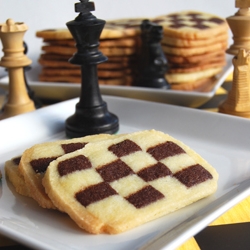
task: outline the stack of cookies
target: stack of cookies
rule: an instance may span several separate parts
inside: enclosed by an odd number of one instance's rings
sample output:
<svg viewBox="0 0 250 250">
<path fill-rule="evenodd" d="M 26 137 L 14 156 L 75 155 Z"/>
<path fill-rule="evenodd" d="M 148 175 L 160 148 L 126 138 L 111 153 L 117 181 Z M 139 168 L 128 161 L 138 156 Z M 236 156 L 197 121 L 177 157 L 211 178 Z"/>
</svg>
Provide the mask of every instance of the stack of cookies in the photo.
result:
<svg viewBox="0 0 250 250">
<path fill-rule="evenodd" d="M 121 20 L 110 21 L 106 23 L 100 38 L 100 44 L 99 49 L 104 55 L 108 57 L 108 61 L 98 65 L 98 76 L 100 84 L 113 85 L 132 85 L 132 80 L 135 78 L 136 70 L 133 70 L 137 56 L 138 48 L 140 40 L 139 36 L 141 19 L 119 19 Z M 55 82 L 62 82 L 81 83 L 81 73 L 79 65 L 74 65 L 68 62 L 69 58 L 76 52 L 75 42 L 68 29 L 64 29 L 48 30 L 43 30 L 36 33 L 37 37 L 43 38 L 44 45 L 42 47 L 43 52 L 39 58 L 39 62 L 43 67 L 39 79 L 40 81 Z"/>
<path fill-rule="evenodd" d="M 214 15 L 195 11 L 184 11 L 182 12 L 174 13 L 153 19 L 153 22 L 163 26 L 164 34 L 162 41 L 162 46 L 169 64 L 169 68 L 166 75 L 167 80 L 171 85 L 172 89 L 183 90 L 187 90 L 208 91 L 212 87 L 215 80 L 215 76 L 222 71 L 223 67 L 226 63 L 225 56 L 225 50 L 227 49 L 228 41 L 228 26 L 225 19 L 218 17 Z"/>
<path fill-rule="evenodd" d="M 225 54 L 228 44 L 228 26 L 226 20 L 220 17 L 210 14 L 194 11 L 185 11 L 151 18 L 150 21 L 163 26 L 163 32 L 162 47 L 168 61 L 168 69 L 166 73 L 166 79 L 171 84 L 171 88 L 176 90 L 197 91 L 210 91 L 216 81 L 216 75 L 221 72 L 226 63 Z M 123 19 L 111 21 L 107 21 L 100 38 L 100 44 L 99 48 L 108 59 L 108 61 L 98 65 L 98 75 L 100 84 L 114 85 L 133 85 L 137 75 L 141 39 L 140 35 L 141 31 L 140 26 L 144 18 L 133 18 L 131 19 Z M 41 54 L 39 61 L 43 67 L 39 79 L 40 81 L 55 82 L 66 82 L 81 83 L 80 67 L 69 63 L 68 60 L 76 51 L 75 42 L 67 28 L 63 29 L 38 31 L 36 35 L 42 38 L 45 44 L 42 48 L 43 54 Z"/>
</svg>

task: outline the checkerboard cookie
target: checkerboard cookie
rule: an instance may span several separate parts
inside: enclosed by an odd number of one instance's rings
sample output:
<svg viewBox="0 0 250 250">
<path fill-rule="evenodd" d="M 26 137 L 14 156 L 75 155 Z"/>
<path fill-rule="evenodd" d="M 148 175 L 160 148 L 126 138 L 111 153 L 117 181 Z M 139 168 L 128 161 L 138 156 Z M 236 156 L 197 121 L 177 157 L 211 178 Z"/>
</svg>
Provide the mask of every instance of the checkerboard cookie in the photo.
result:
<svg viewBox="0 0 250 250">
<path fill-rule="evenodd" d="M 155 18 L 154 21 L 163 26 L 164 32 L 164 36 L 162 42 L 162 47 L 168 61 L 169 67 L 166 76 L 167 80 L 171 85 L 172 89 L 188 89 L 193 88 L 194 91 L 200 90 L 200 87 L 204 85 L 207 86 L 211 78 L 214 78 L 218 73 L 222 71 L 226 63 L 225 52 L 228 45 L 228 26 L 226 20 L 223 18 L 207 13 L 195 11 L 182 11 L 177 13 L 173 13 Z M 185 82 L 189 84 L 185 88 L 184 86 Z M 212 88 L 204 88 L 208 90 Z"/>
<path fill-rule="evenodd" d="M 24 179 L 26 187 L 29 191 L 32 198 L 37 201 L 40 206 L 44 208 L 48 208 L 55 209 L 55 206 L 45 192 L 44 188 L 42 184 L 42 179 L 50 162 L 65 154 L 69 153 L 82 148 L 91 141 L 96 141 L 106 139 L 113 135 L 100 134 L 102 135 L 85 136 L 81 138 L 48 142 L 34 145 L 34 146 L 24 151 L 21 158 L 20 163 L 18 168 L 20 172 Z"/>
<path fill-rule="evenodd" d="M 20 173 L 18 168 L 21 157 L 20 155 L 19 157 L 15 157 L 5 163 L 5 171 L 6 175 L 9 180 L 13 185 L 17 193 L 18 193 L 24 196 L 30 196 L 30 193 L 28 188 L 26 187 L 25 182 L 23 177 Z"/>
<path fill-rule="evenodd" d="M 215 169 L 199 155 L 181 142 L 166 134 L 154 130 L 137 132 L 98 142 L 90 143 L 80 150 L 63 156 L 52 162 L 48 167 L 42 182 L 48 195 L 58 209 L 67 213 L 77 224 L 81 228 L 93 234 L 104 233 L 115 234 L 123 232 L 174 211 L 214 193 L 217 188 L 218 175 Z"/>
<path fill-rule="evenodd" d="M 173 37 L 183 38 L 190 39 L 202 39 L 210 37 L 210 38 L 228 32 L 228 27 L 227 23 L 225 19 L 212 14 L 203 12 L 195 11 L 189 10 L 191 11 L 183 11 L 160 16 L 155 18 L 153 18 L 153 22 L 157 23 L 163 26 L 164 34 Z"/>
</svg>

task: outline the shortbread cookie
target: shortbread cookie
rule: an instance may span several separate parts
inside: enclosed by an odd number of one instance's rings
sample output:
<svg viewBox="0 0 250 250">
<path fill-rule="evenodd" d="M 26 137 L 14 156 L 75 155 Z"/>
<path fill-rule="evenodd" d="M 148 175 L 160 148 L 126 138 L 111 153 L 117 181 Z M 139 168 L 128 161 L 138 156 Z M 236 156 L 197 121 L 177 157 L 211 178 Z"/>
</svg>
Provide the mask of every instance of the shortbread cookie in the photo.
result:
<svg viewBox="0 0 250 250">
<path fill-rule="evenodd" d="M 68 83 L 77 84 L 81 83 L 81 76 L 59 76 L 61 75 L 51 76 L 39 74 L 39 80 L 45 82 L 61 82 Z M 99 85 L 116 85 L 131 86 L 133 80 L 131 76 L 122 76 L 124 77 L 116 78 L 99 78 L 98 81 Z"/>
<path fill-rule="evenodd" d="M 224 63 L 225 65 L 226 59 L 225 55 L 224 55 L 220 57 L 214 57 L 209 59 L 204 62 L 203 60 L 203 62 L 191 63 L 183 62 L 185 63 L 178 63 L 168 62 L 169 68 L 191 68 L 200 66 L 214 64 L 214 63 L 218 64 L 217 63 L 221 64 L 221 63 L 223 64 Z"/>
<path fill-rule="evenodd" d="M 204 62 L 212 62 L 210 61 L 225 59 L 225 51 L 212 51 L 202 54 L 194 55 L 186 57 L 185 57 L 181 55 L 180 56 L 168 54 L 167 53 L 165 54 L 168 61 L 169 62 L 175 64 L 195 64 L 193 63 L 200 64 L 204 64 Z"/>
<path fill-rule="evenodd" d="M 116 39 L 100 39 L 100 43 L 99 48 L 108 47 L 137 47 L 140 41 L 140 37 L 138 36 L 134 37 L 128 37 Z"/>
<path fill-rule="evenodd" d="M 132 37 L 138 35 L 140 32 L 140 25 L 142 21 L 145 18 L 128 18 L 126 19 L 108 20 L 105 25 L 103 30 L 100 36 L 100 39 L 110 39 L 117 38 Z M 36 36 L 42 38 L 50 40 L 52 40 L 73 39 L 73 38 L 70 32 L 67 28 L 63 28 L 59 29 L 53 29 L 41 30 L 36 32 Z"/>
<path fill-rule="evenodd" d="M 53 39 L 55 40 L 49 39 L 43 39 L 43 43 L 48 45 L 59 46 L 69 46 L 71 47 L 76 46 L 76 43 L 74 39 L 72 38 L 70 39 Z"/>
<path fill-rule="evenodd" d="M 30 196 L 29 190 L 26 186 L 23 176 L 20 173 L 18 168 L 21 157 L 21 156 L 17 157 L 16 157 L 10 160 L 5 163 L 5 171 L 6 175 L 9 180 L 13 185 L 17 193 L 18 193 L 24 196 Z"/>
<path fill-rule="evenodd" d="M 77 84 L 81 83 L 81 77 L 79 76 L 49 76 L 41 74 L 38 77 L 39 81 L 44 82 L 53 82 L 70 83 Z"/>
<path fill-rule="evenodd" d="M 145 18 L 123 18 L 125 19 L 107 20 L 107 21 L 101 34 L 100 39 L 112 39 L 117 38 L 132 37 L 136 36 L 140 34 L 140 25 Z"/>
<path fill-rule="evenodd" d="M 162 26 L 163 26 L 163 31 L 164 35 L 169 36 L 190 39 L 202 39 L 216 36 L 228 32 L 228 25 L 225 19 L 212 14 L 197 11 L 193 11 L 184 11 L 160 16 L 152 19 L 152 21 Z"/>
<path fill-rule="evenodd" d="M 36 36 L 41 38 L 48 39 L 52 40 L 73 39 L 73 38 L 70 32 L 67 28 L 61 28 L 56 29 L 49 29 L 41 30 L 36 32 Z"/>
<path fill-rule="evenodd" d="M 135 54 L 136 50 L 136 48 L 131 47 L 114 47 L 108 48 L 106 47 L 99 50 L 105 55 L 108 56 L 124 56 L 131 55 Z M 44 45 L 43 47 L 42 45 L 42 50 L 46 53 L 54 53 L 60 55 L 67 55 L 71 56 L 77 51 L 76 47 L 62 46 Z"/>
<path fill-rule="evenodd" d="M 119 86 L 117 85 L 124 86 L 131 86 L 133 81 L 133 80 L 132 76 L 128 75 L 127 75 L 125 76 L 124 76 L 120 78 L 99 78 L 98 81 L 99 85 L 105 85 L 116 86 L 114 85 Z"/>
<path fill-rule="evenodd" d="M 81 75 L 81 71 L 80 68 L 72 69 L 63 69 L 63 70 L 59 68 L 43 68 L 41 72 L 41 74 L 49 76 L 53 76 L 57 75 L 62 76 L 79 76 Z M 98 77 L 103 78 L 117 78 L 125 76 L 131 74 L 131 70 L 130 69 L 114 70 L 104 70 L 100 69 L 99 71 L 98 69 Z"/>
<path fill-rule="evenodd" d="M 173 83 L 171 85 L 171 89 L 174 90 L 191 91 L 203 92 L 207 92 L 211 91 L 214 86 L 216 82 L 216 77 L 212 77 L 210 78 L 200 79 L 196 81 L 187 82 Z"/>
<path fill-rule="evenodd" d="M 126 38 L 110 39 L 100 39 L 99 44 L 99 48 L 106 47 L 133 47 L 137 46 L 139 38 L 137 37 L 124 37 Z M 44 39 L 43 42 L 44 43 L 51 45 L 58 46 L 70 46 L 72 47 L 76 45 L 76 43 L 74 39 L 73 38 L 71 39 L 64 39 L 58 40 L 60 39 L 54 40 Z"/>
<path fill-rule="evenodd" d="M 167 214 L 214 193 L 217 188 L 218 175 L 215 169 L 195 152 L 181 142 L 166 134 L 154 130 L 137 132 L 95 143 L 89 143 L 85 148 L 61 157 L 52 162 L 49 166 L 43 179 L 43 184 L 50 198 L 59 209 L 67 213 L 76 222 L 78 226 L 93 234 L 104 233 L 115 234 L 120 233 Z"/>
<path fill-rule="evenodd" d="M 47 168 L 50 163 L 51 162 L 60 156 L 82 148 L 90 141 L 96 141 L 106 139 L 112 136 L 112 135 L 101 134 L 101 135 L 86 136 L 81 138 L 66 140 L 62 140 L 53 142 L 49 142 L 35 145 L 32 147 L 24 151 L 21 158 L 19 166 L 19 172 L 23 175 L 26 185 L 26 186 L 29 191 L 32 198 L 37 201 L 40 206 L 46 208 L 55 208 L 55 207 L 45 192 L 42 183 L 42 179 Z"/>
<path fill-rule="evenodd" d="M 79 69 L 79 65 L 72 64 L 67 61 L 69 60 L 59 60 L 61 59 L 55 60 L 48 60 L 40 58 L 38 61 L 39 61 L 40 65 L 41 65 L 46 68 L 58 68 L 63 69 L 61 68 L 74 69 Z M 98 69 L 113 70 L 118 70 L 116 69 L 122 70 L 125 68 L 129 68 L 129 63 L 125 61 L 126 62 L 120 61 L 122 62 L 112 62 L 108 61 L 97 65 Z"/>
<path fill-rule="evenodd" d="M 70 57 L 69 58 L 77 51 L 76 47 L 62 46 L 45 45 L 43 46 L 42 47 L 42 51 L 44 51 L 44 53 L 53 54 L 61 55 L 66 56 L 66 55 Z"/>
<path fill-rule="evenodd" d="M 226 41 L 222 43 L 215 43 L 210 45 L 198 47 L 176 47 L 164 45 L 162 47 L 163 51 L 167 54 L 181 56 L 186 57 L 195 55 L 199 55 L 211 52 L 211 51 L 215 52 L 220 53 L 221 51 L 225 53 L 225 52 L 227 48 L 227 43 Z"/>
<path fill-rule="evenodd" d="M 170 65 L 168 72 L 169 73 L 185 73 L 196 72 L 208 69 L 220 67 L 222 68 L 224 67 L 226 63 L 225 61 L 220 61 L 222 62 L 207 63 L 207 64 L 192 66 L 190 64 L 190 67 L 171 67 Z"/>
<path fill-rule="evenodd" d="M 162 43 L 164 45 L 170 45 L 176 47 L 189 47 L 206 46 L 217 43 L 223 43 L 228 40 L 228 33 L 222 33 L 215 37 L 209 37 L 205 39 L 186 39 L 175 37 L 167 36 L 163 36 Z"/>
<path fill-rule="evenodd" d="M 79 67 L 79 65 L 72 64 L 66 60 L 48 60 L 40 58 L 39 58 L 38 62 L 40 62 L 38 63 L 44 67 L 51 68 L 59 68 L 63 69 L 65 68 L 74 69 L 78 69 Z"/>
<path fill-rule="evenodd" d="M 194 81 L 194 82 L 198 80 L 211 77 L 216 75 L 221 72 L 223 68 L 219 67 L 215 67 L 217 68 L 212 68 L 199 71 L 195 72 L 183 73 L 167 73 L 165 76 L 168 82 L 172 84 L 173 83 L 190 82 Z"/>
</svg>

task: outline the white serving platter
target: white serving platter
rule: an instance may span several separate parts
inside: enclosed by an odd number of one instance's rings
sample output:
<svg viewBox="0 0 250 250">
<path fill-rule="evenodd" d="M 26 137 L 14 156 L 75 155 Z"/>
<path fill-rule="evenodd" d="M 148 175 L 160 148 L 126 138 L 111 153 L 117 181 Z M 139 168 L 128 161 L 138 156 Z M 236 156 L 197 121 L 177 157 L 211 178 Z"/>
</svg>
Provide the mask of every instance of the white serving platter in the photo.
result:
<svg viewBox="0 0 250 250">
<path fill-rule="evenodd" d="M 223 83 L 227 77 L 233 70 L 232 59 L 231 54 L 226 56 L 227 63 L 223 70 L 217 77 L 216 82 L 211 90 L 207 92 L 185 91 L 171 90 L 157 89 L 142 87 L 116 86 L 100 85 L 100 89 L 102 94 L 107 95 L 118 96 L 137 99 L 171 104 L 182 106 L 193 107 L 198 107 L 204 104 L 208 101 L 215 95 L 216 91 Z M 62 101 L 80 96 L 80 84 L 64 83 L 43 82 L 33 81 L 29 81 L 30 88 L 34 90 L 36 95 L 41 98 L 54 99 Z M 8 77 L 3 77 L 5 78 L 0 79 L 0 87 L 8 90 Z"/>
<path fill-rule="evenodd" d="M 18 195 L 5 177 L 4 166 L 5 162 L 11 158 L 19 155 L 27 148 L 37 143 L 52 140 L 66 138 L 64 129 L 65 119 L 74 113 L 77 98 L 46 107 L 35 111 L 0 121 L 0 169 L 3 175 L 0 185 L 0 233 L 34 249 L 66 249 L 116 250 L 127 249 L 164 249 L 170 250 L 175 249 L 204 228 L 210 223 L 230 208 L 245 198 L 250 195 L 250 162 L 249 158 L 250 148 L 250 120 L 232 116 L 170 105 L 117 97 L 104 96 L 104 100 L 108 103 L 109 110 L 119 116 L 120 124 L 119 133 L 124 133 L 147 129 L 157 129 L 169 134 L 182 141 L 191 147 L 216 168 L 219 174 L 218 190 L 215 194 L 168 215 L 118 235 L 91 235 L 79 229 L 76 225 L 68 216 L 57 211 L 53 211 L 40 208 L 32 199 Z"/>
</svg>

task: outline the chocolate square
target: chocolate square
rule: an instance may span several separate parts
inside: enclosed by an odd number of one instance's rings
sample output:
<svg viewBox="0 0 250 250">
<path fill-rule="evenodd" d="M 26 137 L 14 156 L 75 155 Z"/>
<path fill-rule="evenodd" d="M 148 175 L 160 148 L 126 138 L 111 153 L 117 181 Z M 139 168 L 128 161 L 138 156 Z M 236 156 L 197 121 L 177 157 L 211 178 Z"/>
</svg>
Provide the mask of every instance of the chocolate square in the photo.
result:
<svg viewBox="0 0 250 250">
<path fill-rule="evenodd" d="M 82 170 L 87 169 L 92 167 L 92 165 L 88 158 L 83 155 L 78 155 L 78 156 L 59 162 L 58 167 L 58 171 L 61 177 L 62 176 L 69 174 L 73 172 Z"/>
<path fill-rule="evenodd" d="M 145 187 L 133 194 L 132 194 L 125 198 L 129 202 L 134 206 L 139 209 L 144 207 L 165 197 L 164 196 L 161 192 L 160 192 L 151 186 L 147 186 Z"/>
<path fill-rule="evenodd" d="M 35 172 L 38 173 L 44 173 L 47 169 L 47 168 L 52 161 L 58 158 L 59 157 L 45 157 L 43 158 L 35 159 L 30 162 L 30 164 Z"/>
<path fill-rule="evenodd" d="M 84 148 L 87 143 L 83 143 L 80 142 L 76 143 L 62 144 L 61 146 L 63 149 L 65 153 L 65 154 L 76 151 L 76 150 Z"/>
<path fill-rule="evenodd" d="M 134 173 L 133 172 L 132 170 L 129 166 L 119 159 L 115 161 L 96 169 L 97 171 L 102 177 L 106 182 L 111 182 L 119 179 Z"/>
<path fill-rule="evenodd" d="M 141 149 L 137 144 L 132 141 L 128 139 L 125 140 L 119 143 L 111 145 L 108 149 L 110 151 L 114 153 L 117 157 L 121 157 L 135 152 L 137 151 L 141 151 Z"/>
<path fill-rule="evenodd" d="M 86 207 L 91 204 L 98 201 L 102 200 L 110 196 L 114 195 L 118 194 L 117 193 L 108 183 L 102 182 L 95 185 L 90 186 L 83 190 L 78 192 L 75 194 L 75 198 L 84 206 Z"/>
<path fill-rule="evenodd" d="M 153 156 L 157 161 L 159 161 L 165 158 L 176 155 L 183 153 L 185 153 L 185 151 L 175 143 L 170 141 L 167 141 L 167 142 L 160 144 L 157 145 L 153 147 L 148 148 L 147 152 Z"/>
<path fill-rule="evenodd" d="M 204 168 L 201 165 L 197 164 L 192 166 L 191 166 L 180 171 L 174 174 L 175 179 L 176 178 L 188 188 L 206 181 L 206 180 L 211 179 L 214 177 Z"/>
<path fill-rule="evenodd" d="M 167 166 L 166 166 L 162 163 L 158 162 L 156 164 L 143 169 L 138 172 L 137 173 L 138 176 L 142 178 L 146 182 L 155 180 L 169 175 L 172 175 L 172 173 Z"/>
</svg>

